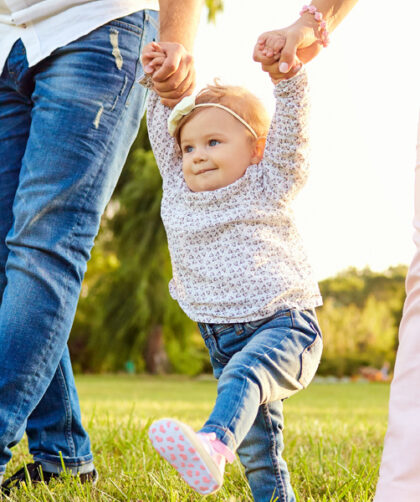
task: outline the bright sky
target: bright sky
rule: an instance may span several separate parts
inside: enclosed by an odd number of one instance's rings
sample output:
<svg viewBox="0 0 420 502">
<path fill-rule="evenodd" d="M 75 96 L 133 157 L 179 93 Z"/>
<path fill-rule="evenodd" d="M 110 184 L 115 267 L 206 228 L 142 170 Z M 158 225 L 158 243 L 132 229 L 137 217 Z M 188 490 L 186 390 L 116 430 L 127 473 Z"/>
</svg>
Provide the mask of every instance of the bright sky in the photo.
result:
<svg viewBox="0 0 420 502">
<path fill-rule="evenodd" d="M 295 206 L 298 225 L 318 278 L 322 279 L 350 266 L 361 268 L 368 266 L 375 270 L 384 270 L 389 266 L 410 262 L 414 247 L 412 243 L 413 190 L 417 120 L 420 103 L 420 39 L 419 34 L 420 4 L 419 0 L 404 0 L 398 12 L 397 3 L 383 0 L 366 0 L 359 3 L 332 35 L 330 46 L 308 65 L 312 91 L 312 167 L 310 180 L 298 197 Z M 217 16 L 216 25 L 208 24 L 204 14 L 196 42 L 195 55 L 199 88 L 219 76 L 226 83 L 244 85 L 261 98 L 269 110 L 273 111 L 272 84 L 252 58 L 253 46 L 259 34 L 272 29 L 285 27 L 295 19 L 302 3 L 290 0 L 225 0 L 225 11 Z"/>
</svg>

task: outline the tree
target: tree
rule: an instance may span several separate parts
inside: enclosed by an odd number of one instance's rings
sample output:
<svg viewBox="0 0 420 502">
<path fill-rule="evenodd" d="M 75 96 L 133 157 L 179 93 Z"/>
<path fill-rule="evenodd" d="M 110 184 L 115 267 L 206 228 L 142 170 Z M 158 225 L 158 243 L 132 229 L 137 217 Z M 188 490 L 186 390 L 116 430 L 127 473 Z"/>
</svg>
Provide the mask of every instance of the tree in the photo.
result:
<svg viewBox="0 0 420 502">
<path fill-rule="evenodd" d="M 324 338 L 324 351 L 319 372 L 323 374 L 346 375 L 357 374 L 361 366 L 371 366 L 379 368 L 386 362 L 393 363 L 398 339 L 398 331 L 405 294 L 405 277 L 408 267 L 398 266 L 381 273 L 374 272 L 369 269 L 359 270 L 351 268 L 321 282 L 320 287 L 325 304 L 317 311 Z"/>
<path fill-rule="evenodd" d="M 208 19 L 211 21 L 215 21 L 216 15 L 219 12 L 223 10 L 223 0 L 206 0 L 206 5 L 208 9 Z"/>
<path fill-rule="evenodd" d="M 160 175 L 148 143 L 146 130 L 144 124 L 126 162 L 125 171 L 116 190 L 111 204 L 102 222 L 101 231 L 85 283 L 92 283 L 88 288 L 88 294 L 81 300 L 75 328 L 84 326 L 86 331 L 86 319 L 92 316 L 84 349 L 84 355 L 89 354 L 89 368 L 97 371 L 123 369 L 128 361 L 134 363 L 137 369 L 155 373 L 171 369 L 187 373 L 195 373 L 201 370 L 204 357 L 198 357 L 199 338 L 195 324 L 186 317 L 177 304 L 169 295 L 168 284 L 172 274 L 165 232 L 160 217 L 160 204 L 162 192 Z M 97 268 L 97 262 L 113 264 L 107 268 L 105 276 L 93 278 L 92 274 Z M 78 341 L 80 350 L 80 336 L 75 335 L 72 346 Z"/>
</svg>

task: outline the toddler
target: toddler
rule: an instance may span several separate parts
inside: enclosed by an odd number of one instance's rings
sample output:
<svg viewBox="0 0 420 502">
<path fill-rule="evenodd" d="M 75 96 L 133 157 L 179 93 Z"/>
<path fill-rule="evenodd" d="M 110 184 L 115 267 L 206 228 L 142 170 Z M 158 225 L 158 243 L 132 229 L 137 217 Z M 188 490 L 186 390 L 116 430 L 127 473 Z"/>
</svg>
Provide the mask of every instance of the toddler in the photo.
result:
<svg viewBox="0 0 420 502">
<path fill-rule="evenodd" d="M 225 462 L 233 462 L 237 451 L 244 467 L 255 501 L 295 501 L 286 464 L 282 457 L 283 400 L 307 386 L 316 372 L 322 351 L 322 340 L 314 309 L 321 304 L 321 298 L 294 222 L 291 203 L 307 179 L 307 112 L 308 104 L 306 71 L 302 70 L 275 84 L 276 109 L 271 125 L 261 102 L 244 88 L 216 84 L 205 87 L 197 96 L 184 98 L 173 110 L 162 105 L 154 91 L 150 94 L 147 113 L 149 136 L 163 181 L 161 216 L 166 229 L 173 270 L 170 292 L 190 318 L 196 321 L 208 349 L 218 384 L 218 394 L 213 410 L 203 427 L 197 432 L 178 420 L 167 418 L 156 421 L 150 426 L 149 435 L 154 447 L 179 473 L 194 490 L 203 495 L 217 491 L 223 483 Z M 164 54 L 156 43 L 151 43 L 143 51 L 143 65 L 152 73 L 162 62 Z"/>
</svg>

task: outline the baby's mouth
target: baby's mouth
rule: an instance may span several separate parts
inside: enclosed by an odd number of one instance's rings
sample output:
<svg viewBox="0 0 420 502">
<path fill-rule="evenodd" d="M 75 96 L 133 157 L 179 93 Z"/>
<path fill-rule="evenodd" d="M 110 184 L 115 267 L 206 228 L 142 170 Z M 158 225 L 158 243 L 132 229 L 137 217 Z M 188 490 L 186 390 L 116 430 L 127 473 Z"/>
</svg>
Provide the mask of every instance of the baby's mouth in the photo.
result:
<svg viewBox="0 0 420 502">
<path fill-rule="evenodd" d="M 197 175 L 203 174 L 211 171 L 215 171 L 217 168 L 204 168 L 200 170 L 195 173 Z"/>
</svg>

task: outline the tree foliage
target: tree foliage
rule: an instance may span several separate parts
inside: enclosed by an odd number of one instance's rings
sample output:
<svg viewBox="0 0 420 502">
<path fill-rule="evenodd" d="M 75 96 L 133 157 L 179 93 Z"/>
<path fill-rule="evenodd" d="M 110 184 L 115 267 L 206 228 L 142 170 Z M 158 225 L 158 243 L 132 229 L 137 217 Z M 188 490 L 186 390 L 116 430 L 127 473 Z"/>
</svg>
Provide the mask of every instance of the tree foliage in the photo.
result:
<svg viewBox="0 0 420 502">
<path fill-rule="evenodd" d="M 102 226 L 84 284 L 84 291 L 80 302 L 71 340 L 72 351 L 79 368 L 84 370 L 107 371 L 123 370 L 128 363 L 138 370 L 158 371 L 171 370 L 187 373 L 198 373 L 202 368 L 203 356 L 198 353 L 199 340 L 194 323 L 187 318 L 169 295 L 168 283 L 172 273 L 164 228 L 160 218 L 161 180 L 153 155 L 149 147 L 144 126 L 131 151 L 115 194 L 102 222 Z"/>
<path fill-rule="evenodd" d="M 407 268 L 403 266 L 389 268 L 384 273 L 375 273 L 368 269 L 362 270 L 351 268 L 333 277 L 321 282 L 320 286 L 325 304 L 317 311 L 324 338 L 324 351 L 319 373 L 324 374 L 333 374 L 339 376 L 357 374 L 362 366 L 381 368 L 385 362 L 392 364 L 395 358 L 399 325 L 405 293 L 404 284 Z"/>
<path fill-rule="evenodd" d="M 206 0 L 206 4 L 208 11 L 208 18 L 209 20 L 214 22 L 216 18 L 217 13 L 223 11 L 223 0 Z"/>
</svg>

